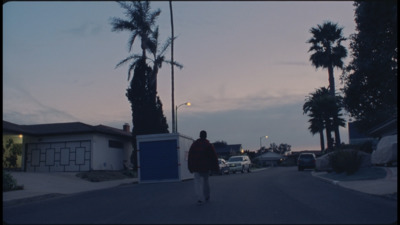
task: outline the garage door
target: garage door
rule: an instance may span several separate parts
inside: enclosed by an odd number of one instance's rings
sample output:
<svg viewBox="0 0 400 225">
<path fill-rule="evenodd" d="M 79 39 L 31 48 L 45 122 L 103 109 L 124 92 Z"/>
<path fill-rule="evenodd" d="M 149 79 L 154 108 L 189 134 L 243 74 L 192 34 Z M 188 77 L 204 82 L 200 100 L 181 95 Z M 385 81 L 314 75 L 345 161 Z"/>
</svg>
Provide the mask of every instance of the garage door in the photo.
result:
<svg viewBox="0 0 400 225">
<path fill-rule="evenodd" d="M 140 174 L 140 181 L 156 181 L 175 180 L 179 179 L 177 147 L 177 140 L 166 140 L 164 141 L 158 141 L 140 142 L 139 146 L 140 154 L 139 152 L 140 168 L 139 167 Z"/>
<path fill-rule="evenodd" d="M 81 141 L 55 142 L 39 143 L 28 143 L 26 151 L 26 171 L 33 172 L 70 172 L 89 171 L 91 162 L 91 140 L 83 140 Z"/>
</svg>

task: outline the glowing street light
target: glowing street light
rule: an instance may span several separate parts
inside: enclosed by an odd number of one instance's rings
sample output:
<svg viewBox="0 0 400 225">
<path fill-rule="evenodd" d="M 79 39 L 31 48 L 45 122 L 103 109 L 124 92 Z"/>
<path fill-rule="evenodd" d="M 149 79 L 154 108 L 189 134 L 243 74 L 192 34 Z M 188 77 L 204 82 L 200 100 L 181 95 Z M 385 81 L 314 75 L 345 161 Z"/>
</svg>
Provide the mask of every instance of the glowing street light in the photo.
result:
<svg viewBox="0 0 400 225">
<path fill-rule="evenodd" d="M 189 106 L 192 104 L 190 102 L 186 102 L 181 104 L 178 106 L 176 106 L 175 115 L 176 116 L 175 123 L 176 123 L 175 126 L 175 133 L 178 133 L 178 118 L 177 116 L 178 112 L 178 108 L 184 105 Z"/>
<path fill-rule="evenodd" d="M 261 136 L 260 139 L 260 151 L 262 147 L 262 139 L 265 138 L 266 138 L 267 140 L 268 136 Z"/>
</svg>

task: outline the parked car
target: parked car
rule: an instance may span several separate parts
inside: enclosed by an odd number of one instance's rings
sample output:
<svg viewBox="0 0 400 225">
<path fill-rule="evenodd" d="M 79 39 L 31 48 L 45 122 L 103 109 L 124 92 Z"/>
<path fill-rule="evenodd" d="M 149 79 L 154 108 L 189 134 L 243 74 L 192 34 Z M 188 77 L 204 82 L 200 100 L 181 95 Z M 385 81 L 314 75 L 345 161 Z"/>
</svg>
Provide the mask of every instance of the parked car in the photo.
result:
<svg viewBox="0 0 400 225">
<path fill-rule="evenodd" d="M 298 170 L 301 171 L 307 168 L 309 168 L 314 169 L 316 166 L 316 157 L 314 153 L 301 153 L 298 158 L 297 163 L 298 166 Z"/>
<path fill-rule="evenodd" d="M 244 171 L 250 172 L 251 162 L 250 158 L 246 155 L 242 156 L 233 156 L 229 158 L 228 163 L 229 167 L 231 172 L 235 173 L 238 171 L 244 173 Z"/>
<path fill-rule="evenodd" d="M 214 174 L 218 174 L 217 173 L 221 175 L 225 174 L 229 174 L 230 173 L 230 169 L 227 163 L 224 159 L 220 158 L 218 159 L 219 167 L 219 171 L 217 172 L 210 172 L 210 175 Z"/>
</svg>

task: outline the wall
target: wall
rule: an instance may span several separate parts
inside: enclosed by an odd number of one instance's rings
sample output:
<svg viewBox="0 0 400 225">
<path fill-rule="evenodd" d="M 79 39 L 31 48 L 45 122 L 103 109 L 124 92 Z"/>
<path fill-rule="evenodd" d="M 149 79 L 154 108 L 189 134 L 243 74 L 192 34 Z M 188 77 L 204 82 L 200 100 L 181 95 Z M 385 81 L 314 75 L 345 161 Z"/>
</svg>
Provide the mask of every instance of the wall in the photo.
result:
<svg viewBox="0 0 400 225">
<path fill-rule="evenodd" d="M 122 170 L 123 166 L 124 160 L 130 160 L 130 155 L 132 151 L 132 147 L 129 141 L 127 141 L 119 137 L 115 137 L 107 135 L 101 134 L 95 134 L 93 140 L 93 149 L 94 149 L 92 153 L 93 157 L 92 170 Z M 114 141 L 121 142 L 123 146 L 121 148 L 117 147 L 109 147 L 109 140 Z"/>
<path fill-rule="evenodd" d="M 91 155 L 92 149 L 92 135 L 88 134 L 83 134 L 81 135 L 61 135 L 55 136 L 33 137 L 28 137 L 24 138 L 24 143 L 26 146 L 26 151 L 24 151 L 24 158 L 26 158 L 26 171 L 33 172 L 66 172 L 89 171 L 91 168 L 91 163 L 92 159 Z"/>
<path fill-rule="evenodd" d="M 132 146 L 128 140 L 108 135 L 95 133 L 97 134 L 79 134 L 65 135 L 34 137 L 24 137 L 23 157 L 22 161 L 26 157 L 27 162 L 26 171 L 39 172 L 70 172 L 96 170 L 119 170 L 123 169 L 123 160 L 129 160 L 132 150 Z M 122 142 L 122 148 L 109 147 L 109 140 Z M 25 144 L 27 144 L 27 151 L 25 156 Z M 24 165 L 21 166 L 25 169 Z"/>
</svg>

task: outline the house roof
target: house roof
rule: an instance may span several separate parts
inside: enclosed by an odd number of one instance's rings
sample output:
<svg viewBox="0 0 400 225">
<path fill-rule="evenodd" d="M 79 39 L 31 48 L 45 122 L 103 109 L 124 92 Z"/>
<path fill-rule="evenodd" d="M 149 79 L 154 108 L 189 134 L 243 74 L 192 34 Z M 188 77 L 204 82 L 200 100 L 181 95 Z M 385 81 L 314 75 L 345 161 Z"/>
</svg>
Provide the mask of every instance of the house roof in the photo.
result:
<svg viewBox="0 0 400 225">
<path fill-rule="evenodd" d="M 28 133 L 30 132 L 26 131 L 19 125 L 6 121 L 3 120 L 3 133 L 10 133 L 17 134 Z"/>
<path fill-rule="evenodd" d="M 391 118 L 379 124 L 373 128 L 368 131 L 369 134 L 376 137 L 376 136 L 389 135 L 393 134 L 397 134 L 397 116 L 393 118 Z"/>
<path fill-rule="evenodd" d="M 242 148 L 242 145 L 240 144 L 235 144 L 231 145 L 221 146 L 215 147 L 216 152 L 219 153 L 224 153 L 229 154 L 231 152 L 240 152 Z"/>
<path fill-rule="evenodd" d="M 120 136 L 130 137 L 131 133 L 126 131 L 106 126 L 102 125 L 93 126 L 79 122 L 61 123 L 44 124 L 30 125 L 19 125 L 8 122 L 3 120 L 3 132 L 18 133 L 36 136 L 43 135 L 62 135 L 66 134 L 89 133 L 101 133 Z"/>
</svg>

